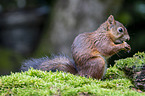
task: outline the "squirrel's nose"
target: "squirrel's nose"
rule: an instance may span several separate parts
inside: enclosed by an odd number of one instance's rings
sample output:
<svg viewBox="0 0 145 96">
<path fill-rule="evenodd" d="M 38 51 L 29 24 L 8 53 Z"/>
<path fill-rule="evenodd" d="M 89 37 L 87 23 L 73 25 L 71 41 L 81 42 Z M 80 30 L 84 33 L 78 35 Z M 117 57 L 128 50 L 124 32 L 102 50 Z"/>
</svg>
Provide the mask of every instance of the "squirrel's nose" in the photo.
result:
<svg viewBox="0 0 145 96">
<path fill-rule="evenodd" d="M 128 40 L 129 42 L 130 38 L 129 35 L 127 35 L 126 40 Z"/>
<path fill-rule="evenodd" d="M 125 41 L 129 41 L 130 40 L 130 36 L 129 35 L 125 35 L 124 37 Z"/>
<path fill-rule="evenodd" d="M 129 42 L 130 38 L 128 35 L 128 40 Z"/>
</svg>

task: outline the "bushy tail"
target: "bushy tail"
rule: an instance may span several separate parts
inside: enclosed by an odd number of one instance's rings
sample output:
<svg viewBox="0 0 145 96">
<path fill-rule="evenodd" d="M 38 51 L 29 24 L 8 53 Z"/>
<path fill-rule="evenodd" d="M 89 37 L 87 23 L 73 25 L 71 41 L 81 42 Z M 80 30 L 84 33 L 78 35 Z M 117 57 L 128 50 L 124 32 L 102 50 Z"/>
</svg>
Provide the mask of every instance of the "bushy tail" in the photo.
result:
<svg viewBox="0 0 145 96">
<path fill-rule="evenodd" d="M 50 59 L 48 57 L 44 57 L 42 58 L 36 59 L 32 58 L 29 60 L 24 60 L 26 61 L 22 62 L 21 69 L 19 70 L 26 71 L 31 67 L 35 69 L 39 69 L 39 66 L 44 62 Z"/>
<path fill-rule="evenodd" d="M 38 58 L 40 59 L 35 59 L 27 60 L 24 62 L 23 63 L 21 67 L 22 72 L 23 71 L 26 71 L 31 67 L 35 69 L 38 69 L 46 71 L 50 71 L 50 70 L 54 72 L 54 71 L 59 70 L 57 71 L 69 72 L 73 74 L 76 74 L 77 73 L 77 69 L 76 69 L 74 61 L 69 59 L 70 58 L 68 58 L 64 56 L 56 56 L 51 59 L 47 58 L 49 57 Z"/>
</svg>

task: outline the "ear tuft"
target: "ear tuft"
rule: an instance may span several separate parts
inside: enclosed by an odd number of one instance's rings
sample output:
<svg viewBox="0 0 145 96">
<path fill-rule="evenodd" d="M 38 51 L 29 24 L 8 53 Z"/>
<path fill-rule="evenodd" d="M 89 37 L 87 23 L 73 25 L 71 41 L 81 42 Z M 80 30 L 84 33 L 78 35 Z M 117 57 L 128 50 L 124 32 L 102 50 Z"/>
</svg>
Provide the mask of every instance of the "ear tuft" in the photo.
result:
<svg viewBox="0 0 145 96">
<path fill-rule="evenodd" d="M 113 16 L 114 15 L 110 15 L 107 20 L 109 24 L 115 24 L 115 20 Z"/>
</svg>

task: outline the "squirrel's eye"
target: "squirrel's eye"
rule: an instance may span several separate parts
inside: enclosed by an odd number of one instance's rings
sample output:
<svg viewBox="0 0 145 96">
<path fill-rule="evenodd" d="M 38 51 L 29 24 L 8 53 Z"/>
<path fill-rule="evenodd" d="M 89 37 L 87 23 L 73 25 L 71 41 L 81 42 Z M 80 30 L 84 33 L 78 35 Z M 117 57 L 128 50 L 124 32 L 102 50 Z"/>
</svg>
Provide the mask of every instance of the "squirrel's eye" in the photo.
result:
<svg viewBox="0 0 145 96">
<path fill-rule="evenodd" d="M 117 31 L 121 33 L 125 31 L 124 30 L 122 27 L 118 27 Z"/>
</svg>

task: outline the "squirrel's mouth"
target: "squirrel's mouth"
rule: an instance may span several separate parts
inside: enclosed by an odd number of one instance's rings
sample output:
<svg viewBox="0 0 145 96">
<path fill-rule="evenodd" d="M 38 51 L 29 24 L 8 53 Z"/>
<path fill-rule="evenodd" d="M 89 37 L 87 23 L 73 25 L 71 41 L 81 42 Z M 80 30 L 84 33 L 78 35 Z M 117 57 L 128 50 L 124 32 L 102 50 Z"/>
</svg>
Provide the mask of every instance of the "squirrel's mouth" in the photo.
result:
<svg viewBox="0 0 145 96">
<path fill-rule="evenodd" d="M 115 44 L 121 44 L 129 39 L 124 38 L 120 38 L 114 41 Z"/>
<path fill-rule="evenodd" d="M 118 40 L 113 43 L 117 44 L 121 44 L 125 41 Z"/>
</svg>

